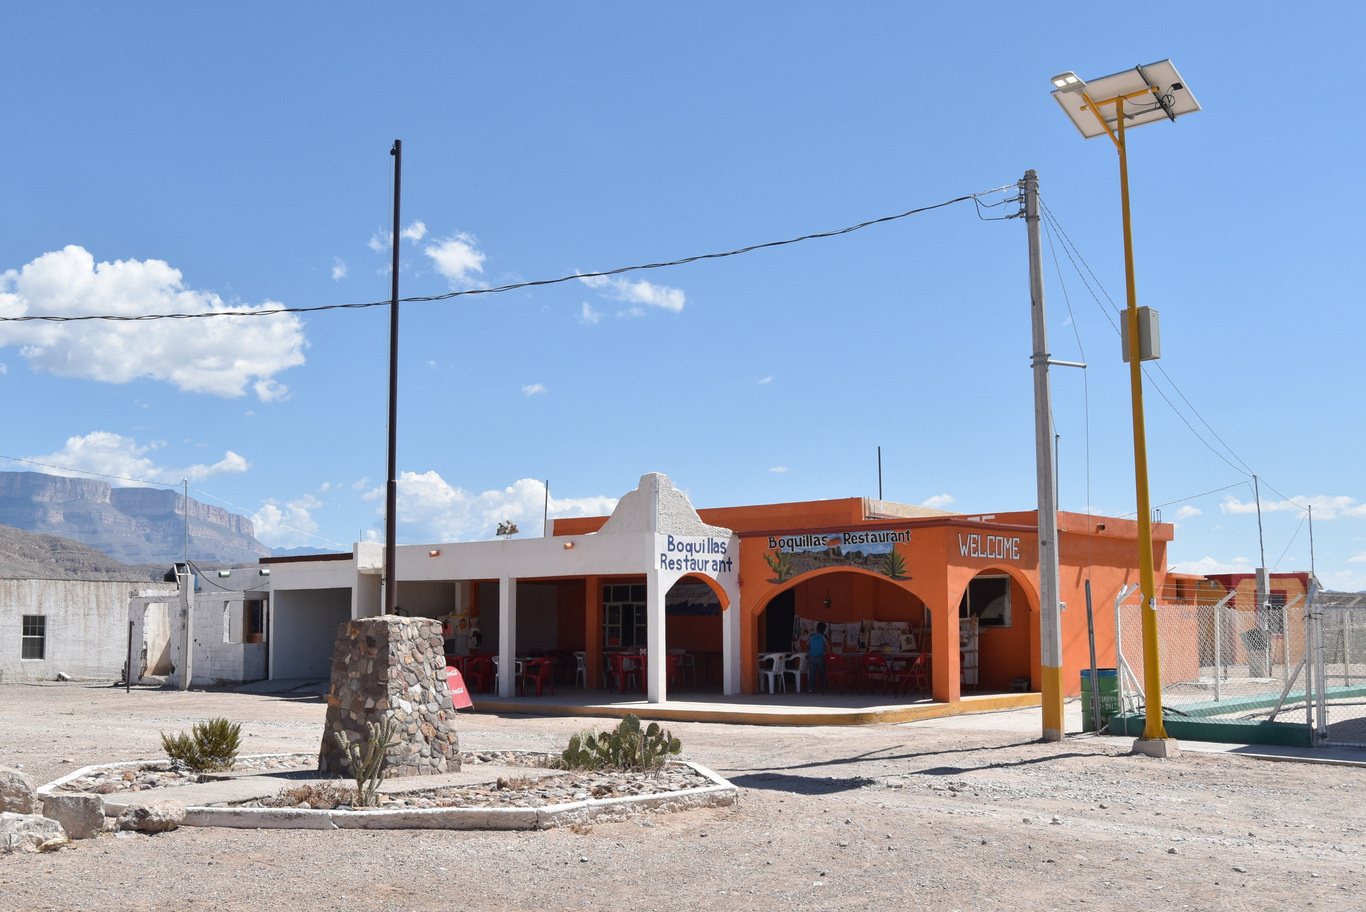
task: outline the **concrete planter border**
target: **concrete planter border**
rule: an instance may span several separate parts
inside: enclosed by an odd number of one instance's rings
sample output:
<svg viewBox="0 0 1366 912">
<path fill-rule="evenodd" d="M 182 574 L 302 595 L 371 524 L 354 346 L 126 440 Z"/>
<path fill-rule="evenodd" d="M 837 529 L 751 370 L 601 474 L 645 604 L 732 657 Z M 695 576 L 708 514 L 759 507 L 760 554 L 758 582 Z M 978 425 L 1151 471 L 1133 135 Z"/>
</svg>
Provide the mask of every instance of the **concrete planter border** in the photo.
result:
<svg viewBox="0 0 1366 912">
<path fill-rule="evenodd" d="M 733 806 L 739 794 L 738 788 L 705 766 L 687 761 L 675 761 L 690 768 L 708 780 L 707 785 L 659 794 L 583 800 L 534 808 L 421 808 L 353 810 L 187 806 L 184 826 L 262 829 L 440 829 L 463 830 L 531 830 L 624 820 L 643 812 L 673 812 L 708 807 Z M 37 789 L 40 795 L 47 794 L 67 783 L 96 771 L 144 766 L 151 761 L 133 761 L 86 766 Z M 133 801 L 119 794 L 120 802 L 107 802 L 107 811 L 116 814 Z M 174 798 L 174 788 L 157 791 L 156 798 Z M 425 790 L 417 787 L 388 794 Z"/>
</svg>

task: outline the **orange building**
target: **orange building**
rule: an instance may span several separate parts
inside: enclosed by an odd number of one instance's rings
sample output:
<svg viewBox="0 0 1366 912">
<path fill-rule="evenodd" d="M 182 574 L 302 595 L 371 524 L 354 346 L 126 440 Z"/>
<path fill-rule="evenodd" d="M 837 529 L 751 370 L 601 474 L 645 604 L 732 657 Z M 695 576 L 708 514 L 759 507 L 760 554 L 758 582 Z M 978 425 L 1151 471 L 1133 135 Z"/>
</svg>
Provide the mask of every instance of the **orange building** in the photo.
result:
<svg viewBox="0 0 1366 912">
<path fill-rule="evenodd" d="M 864 498 L 698 509 L 706 524 L 731 530 L 739 540 L 739 601 L 723 609 L 738 612 L 739 689 L 748 694 L 758 690 L 760 653 L 795 650 L 818 621 L 828 624 L 833 653 L 862 654 L 868 650 L 929 651 L 932 698 L 955 703 L 965 688 L 997 691 L 1041 688 L 1037 521 L 1035 512 L 962 515 Z M 1064 686 L 1071 696 L 1079 692 L 1079 671 L 1090 664 L 1085 584 L 1090 583 L 1098 664 L 1112 665 L 1115 635 L 1113 601 L 1125 584 L 1138 583 L 1136 521 L 1082 514 L 1059 513 Z M 673 618 L 665 637 L 671 646 L 682 637 L 691 649 L 709 653 L 722 649 L 720 626 L 701 624 L 690 630 Z M 594 534 L 608 519 L 599 517 L 553 520 L 553 536 Z M 1164 568 L 1173 526 L 1154 523 L 1154 565 Z M 679 581 L 708 584 L 704 574 Z"/>
</svg>

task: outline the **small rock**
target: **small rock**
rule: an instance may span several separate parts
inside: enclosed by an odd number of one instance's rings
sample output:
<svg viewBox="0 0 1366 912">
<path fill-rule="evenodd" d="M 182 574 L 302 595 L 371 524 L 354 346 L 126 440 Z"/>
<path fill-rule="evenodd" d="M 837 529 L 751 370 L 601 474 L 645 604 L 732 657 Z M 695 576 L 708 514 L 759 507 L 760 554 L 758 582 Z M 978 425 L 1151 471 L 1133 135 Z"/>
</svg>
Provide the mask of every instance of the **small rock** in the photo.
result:
<svg viewBox="0 0 1366 912">
<path fill-rule="evenodd" d="M 1232 871 L 1239 873 L 1247 873 L 1247 868 L 1240 866 L 1233 866 Z"/>
<path fill-rule="evenodd" d="M 66 835 L 73 839 L 84 839 L 96 837 L 102 832 L 105 818 L 102 798 L 96 795 L 72 794 L 53 794 L 45 797 L 43 801 L 43 813 L 45 817 L 55 820 L 61 825 Z"/>
<path fill-rule="evenodd" d="M 41 810 L 41 804 L 37 797 L 36 787 L 31 777 L 15 769 L 0 767 L 0 812 L 28 815 L 38 814 Z"/>
<path fill-rule="evenodd" d="M 1176 847 L 1169 847 L 1166 853 L 1174 855 L 1179 853 Z"/>
<path fill-rule="evenodd" d="M 187 810 L 181 802 L 169 799 L 162 799 L 142 805 L 129 805 L 119 816 L 118 822 L 120 829 L 149 833 L 163 832 L 175 829 L 183 822 Z"/>
</svg>

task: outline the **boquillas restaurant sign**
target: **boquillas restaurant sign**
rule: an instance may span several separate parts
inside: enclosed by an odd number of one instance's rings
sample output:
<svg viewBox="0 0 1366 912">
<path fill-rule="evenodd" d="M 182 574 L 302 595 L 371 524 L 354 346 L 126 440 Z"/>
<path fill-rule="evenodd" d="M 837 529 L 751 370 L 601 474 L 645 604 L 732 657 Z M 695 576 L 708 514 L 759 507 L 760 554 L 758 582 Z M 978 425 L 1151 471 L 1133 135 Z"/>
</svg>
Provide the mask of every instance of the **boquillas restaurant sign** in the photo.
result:
<svg viewBox="0 0 1366 912">
<path fill-rule="evenodd" d="M 778 536 L 769 536 L 764 559 L 777 576 L 768 582 L 780 583 L 802 574 L 834 566 L 855 567 L 876 572 L 898 581 L 907 579 L 904 557 L 896 551 L 896 544 L 910 544 L 911 529 L 878 531 L 849 531 Z"/>
</svg>

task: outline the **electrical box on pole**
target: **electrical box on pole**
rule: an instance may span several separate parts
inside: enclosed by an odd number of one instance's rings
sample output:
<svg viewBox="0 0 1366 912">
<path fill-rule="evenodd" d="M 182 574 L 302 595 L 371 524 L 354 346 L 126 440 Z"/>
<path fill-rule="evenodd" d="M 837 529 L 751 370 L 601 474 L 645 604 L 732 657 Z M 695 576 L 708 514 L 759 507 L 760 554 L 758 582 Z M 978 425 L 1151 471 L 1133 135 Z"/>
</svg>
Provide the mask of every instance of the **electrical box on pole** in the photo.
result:
<svg viewBox="0 0 1366 912">
<path fill-rule="evenodd" d="M 1146 306 L 1137 308 L 1140 362 L 1160 359 L 1159 315 L 1158 311 Z M 1130 357 L 1129 323 L 1126 315 L 1121 315 L 1121 336 L 1124 362 L 1129 363 Z"/>
</svg>

